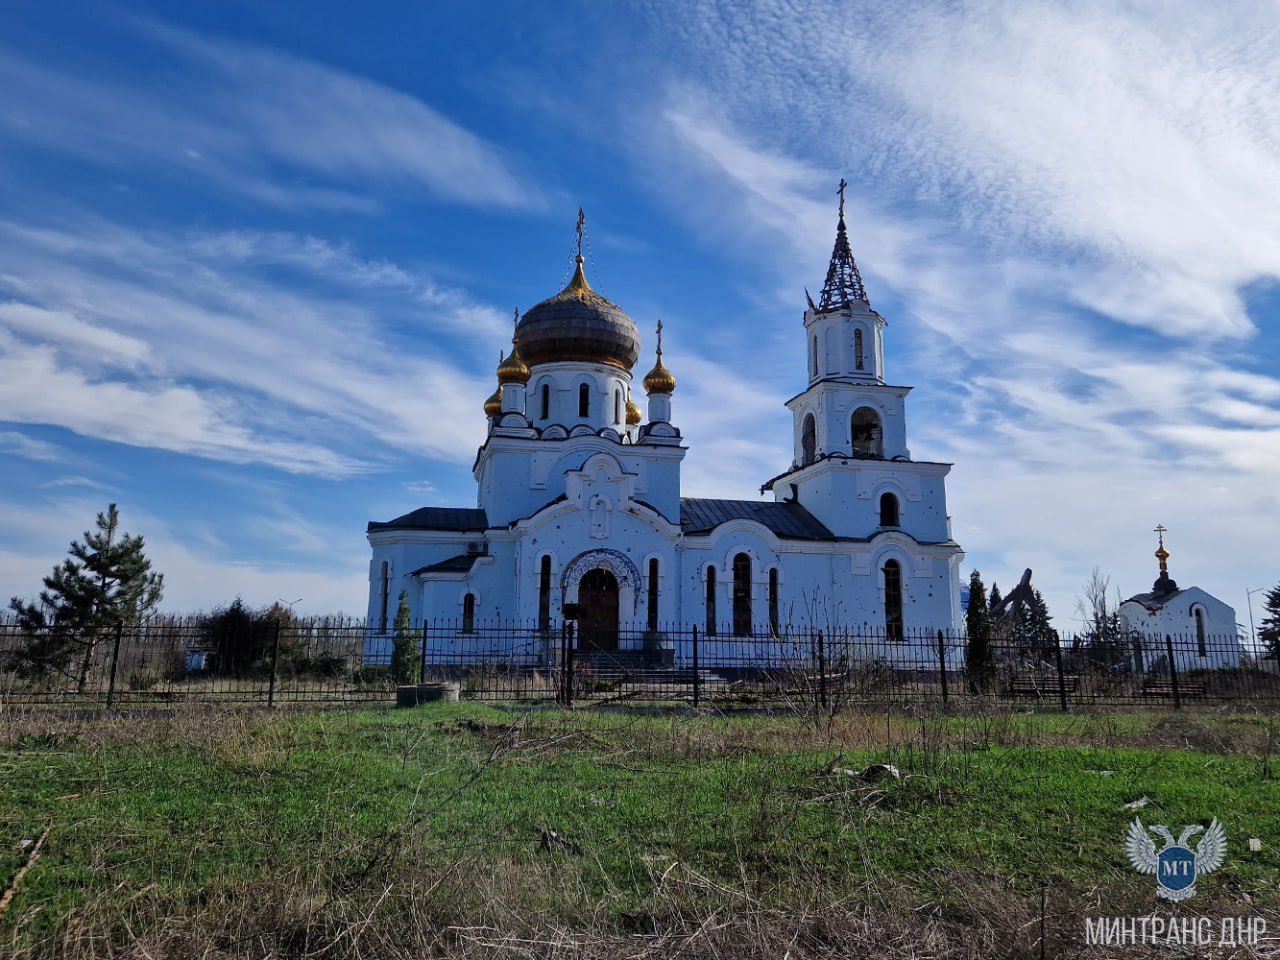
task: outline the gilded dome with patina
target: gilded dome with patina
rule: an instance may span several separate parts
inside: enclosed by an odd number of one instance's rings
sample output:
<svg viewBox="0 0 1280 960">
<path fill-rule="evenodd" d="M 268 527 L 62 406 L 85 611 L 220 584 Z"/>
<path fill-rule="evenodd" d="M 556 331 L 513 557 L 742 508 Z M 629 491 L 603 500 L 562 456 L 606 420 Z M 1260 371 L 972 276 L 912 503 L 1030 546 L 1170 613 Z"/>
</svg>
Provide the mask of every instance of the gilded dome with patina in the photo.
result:
<svg viewBox="0 0 1280 960">
<path fill-rule="evenodd" d="M 513 338 L 511 352 L 499 363 L 496 373 L 500 385 L 511 383 L 522 385 L 526 385 L 530 378 L 530 370 L 523 358 L 520 349 L 518 336 Z"/>
<path fill-rule="evenodd" d="M 569 361 L 604 363 L 630 371 L 639 357 L 640 339 L 635 323 L 622 309 L 593 290 L 587 282 L 583 268 L 583 257 L 578 254 L 575 272 L 568 285 L 560 292 L 529 309 L 520 320 L 516 332 L 521 356 L 530 367 L 546 363 Z"/>
<path fill-rule="evenodd" d="M 642 421 L 642 414 L 640 409 L 631 397 L 629 388 L 627 392 L 626 409 L 626 423 L 631 426 L 639 425 Z"/>
<path fill-rule="evenodd" d="M 485 415 L 491 418 L 499 416 L 502 408 L 501 401 L 500 388 L 497 388 L 485 401 L 483 407 Z"/>
</svg>

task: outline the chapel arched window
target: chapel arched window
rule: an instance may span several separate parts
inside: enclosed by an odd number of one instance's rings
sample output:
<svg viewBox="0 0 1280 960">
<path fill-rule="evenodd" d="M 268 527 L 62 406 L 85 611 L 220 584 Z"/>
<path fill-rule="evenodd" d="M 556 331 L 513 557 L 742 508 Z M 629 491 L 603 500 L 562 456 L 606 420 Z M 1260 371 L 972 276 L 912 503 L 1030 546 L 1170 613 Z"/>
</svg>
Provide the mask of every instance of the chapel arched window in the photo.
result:
<svg viewBox="0 0 1280 960">
<path fill-rule="evenodd" d="M 715 636 L 717 632 L 716 620 L 717 616 L 716 605 L 716 568 L 712 566 L 706 569 L 706 604 L 705 631 L 707 636 Z"/>
<path fill-rule="evenodd" d="M 769 572 L 768 599 L 768 613 L 771 633 L 775 636 L 779 636 L 779 575 L 777 567 L 772 567 Z"/>
<path fill-rule="evenodd" d="M 544 555 L 540 562 L 538 604 L 538 623 L 539 631 L 544 634 L 548 633 L 550 629 L 552 563 L 550 555 Z"/>
<path fill-rule="evenodd" d="M 856 329 L 854 335 L 855 368 L 860 371 L 864 369 L 864 348 L 863 333 L 861 329 Z"/>
<path fill-rule="evenodd" d="M 544 382 L 541 387 L 541 419 L 545 421 L 549 419 L 550 411 L 550 388 L 549 384 Z"/>
<path fill-rule="evenodd" d="M 650 558 L 648 565 L 648 573 L 647 592 L 648 596 L 647 615 L 647 629 L 651 632 L 657 632 L 659 621 L 659 562 L 657 558 Z"/>
<path fill-rule="evenodd" d="M 1207 657 L 1207 642 L 1205 616 L 1205 610 L 1201 607 L 1194 608 L 1194 615 L 1198 656 L 1202 657 Z"/>
<path fill-rule="evenodd" d="M 469 634 L 475 632 L 475 595 L 471 593 L 466 593 L 463 599 L 462 610 L 462 621 L 461 632 Z"/>
<path fill-rule="evenodd" d="M 579 396 L 578 400 L 579 406 L 579 418 L 587 418 L 590 414 L 590 390 L 588 384 L 584 383 L 579 386 Z"/>
</svg>

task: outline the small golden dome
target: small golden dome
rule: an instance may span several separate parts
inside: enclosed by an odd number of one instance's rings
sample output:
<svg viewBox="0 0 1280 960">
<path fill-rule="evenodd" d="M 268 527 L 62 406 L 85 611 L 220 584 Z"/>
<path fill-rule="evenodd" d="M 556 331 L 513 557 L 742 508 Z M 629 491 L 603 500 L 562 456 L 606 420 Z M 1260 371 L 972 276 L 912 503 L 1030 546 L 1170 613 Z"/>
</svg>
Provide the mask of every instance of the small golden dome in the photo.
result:
<svg viewBox="0 0 1280 960">
<path fill-rule="evenodd" d="M 500 386 L 486 400 L 483 406 L 484 412 L 487 417 L 494 418 L 500 416 L 502 408 L 500 390 Z"/>
<path fill-rule="evenodd" d="M 657 326 L 657 358 L 654 366 L 644 378 L 643 384 L 647 393 L 652 394 L 669 395 L 674 392 L 676 385 L 675 377 L 664 365 L 662 361 L 662 324 L 660 319 Z"/>
<path fill-rule="evenodd" d="M 513 337 L 512 344 L 512 349 L 509 355 L 498 364 L 497 371 L 499 385 L 511 383 L 523 385 L 527 384 L 531 375 L 530 369 L 521 356 L 519 351 L 518 338 Z"/>
<path fill-rule="evenodd" d="M 630 426 L 635 426 L 640 424 L 642 420 L 642 415 L 640 410 L 631 397 L 629 388 L 627 392 L 626 411 L 626 423 Z"/>
</svg>

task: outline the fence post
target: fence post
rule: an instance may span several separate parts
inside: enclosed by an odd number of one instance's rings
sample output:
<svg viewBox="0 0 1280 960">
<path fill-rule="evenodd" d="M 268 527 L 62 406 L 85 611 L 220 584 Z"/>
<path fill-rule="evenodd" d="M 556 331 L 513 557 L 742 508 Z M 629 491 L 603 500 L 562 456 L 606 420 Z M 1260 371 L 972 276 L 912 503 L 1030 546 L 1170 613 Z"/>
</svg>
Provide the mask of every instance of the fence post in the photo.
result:
<svg viewBox="0 0 1280 960">
<path fill-rule="evenodd" d="M 106 710 L 110 711 L 113 706 L 116 683 L 118 662 L 120 653 L 122 639 L 123 623 L 117 622 L 115 628 L 113 650 L 109 678 L 106 706 Z"/>
<path fill-rule="evenodd" d="M 419 672 L 418 683 L 425 683 L 427 675 L 428 647 L 429 628 L 428 621 L 424 619 L 421 632 L 421 643 Z"/>
<path fill-rule="evenodd" d="M 817 631 L 818 681 L 819 702 L 822 713 L 826 712 L 828 705 L 826 678 L 826 662 L 824 636 L 822 629 Z"/>
<path fill-rule="evenodd" d="M 566 657 L 567 661 L 565 706 L 572 707 L 574 698 L 574 623 L 570 620 L 566 625 Z"/>
<path fill-rule="evenodd" d="M 272 654 L 267 703 L 268 707 L 274 707 L 274 697 L 277 680 L 280 639 L 280 620 L 277 616 L 274 620 L 274 628 L 272 648 Z"/>
<path fill-rule="evenodd" d="M 692 657 L 693 679 L 693 706 L 695 710 L 699 708 L 700 702 L 699 645 L 699 633 L 696 624 L 692 628 Z"/>
<path fill-rule="evenodd" d="M 1068 712 L 1067 697 L 1061 645 L 1061 637 L 1055 639 L 1055 656 L 1060 708 L 1063 713 Z"/>
<path fill-rule="evenodd" d="M 1169 664 L 1170 677 L 1175 710 L 1181 710 L 1181 704 L 1178 672 L 1171 634 L 1166 634 L 1165 641 Z"/>
<path fill-rule="evenodd" d="M 944 710 L 948 707 L 949 694 L 946 656 L 945 638 L 942 630 L 937 630 L 937 646 L 941 684 L 941 691 Z"/>
</svg>

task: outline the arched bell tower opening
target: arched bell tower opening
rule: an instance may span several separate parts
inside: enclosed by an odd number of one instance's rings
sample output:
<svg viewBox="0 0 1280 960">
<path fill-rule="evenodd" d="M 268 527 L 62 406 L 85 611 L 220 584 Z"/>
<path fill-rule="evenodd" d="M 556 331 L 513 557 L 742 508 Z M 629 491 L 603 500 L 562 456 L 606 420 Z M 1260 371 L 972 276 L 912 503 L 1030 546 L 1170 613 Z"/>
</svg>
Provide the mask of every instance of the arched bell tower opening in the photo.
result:
<svg viewBox="0 0 1280 960">
<path fill-rule="evenodd" d="M 861 459 L 884 459 L 883 428 L 878 412 L 870 407 L 863 406 L 854 411 L 851 418 L 851 439 L 853 457 Z"/>
<path fill-rule="evenodd" d="M 802 467 L 811 464 L 816 460 L 817 447 L 816 430 L 816 420 L 811 412 L 805 416 L 802 426 L 800 461 Z"/>
</svg>

